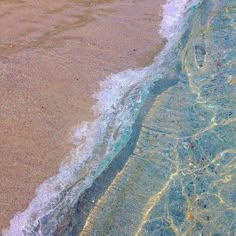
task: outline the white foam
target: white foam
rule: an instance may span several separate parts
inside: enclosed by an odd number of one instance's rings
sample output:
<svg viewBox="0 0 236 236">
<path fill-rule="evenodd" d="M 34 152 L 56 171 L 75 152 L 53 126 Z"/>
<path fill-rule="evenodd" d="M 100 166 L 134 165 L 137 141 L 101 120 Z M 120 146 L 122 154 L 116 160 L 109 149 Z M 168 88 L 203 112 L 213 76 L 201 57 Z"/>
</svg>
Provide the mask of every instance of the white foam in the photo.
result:
<svg viewBox="0 0 236 236">
<path fill-rule="evenodd" d="M 163 37 L 167 38 L 169 40 L 177 35 L 182 28 L 182 24 L 185 16 L 189 9 L 196 5 L 197 5 L 202 1 L 200 0 L 167 0 L 167 2 L 163 7 L 163 19 L 161 23 L 161 29 L 160 31 Z"/>
<path fill-rule="evenodd" d="M 93 108 L 98 117 L 93 123 L 83 122 L 80 128 L 75 130 L 73 141 L 77 148 L 72 153 L 72 160 L 61 167 L 58 174 L 50 178 L 39 187 L 36 192 L 36 196 L 25 211 L 21 213 L 17 213 L 14 218 L 10 221 L 10 228 L 4 232 L 4 235 L 11 236 L 20 236 L 24 235 L 23 230 L 29 234 L 33 233 L 34 228 L 38 226 L 38 235 L 43 235 L 40 231 L 40 226 L 39 221 L 46 215 L 50 215 L 49 225 L 54 225 L 58 224 L 58 218 L 62 217 L 62 212 L 67 208 L 74 205 L 77 201 L 82 191 L 89 187 L 93 181 L 101 172 L 106 166 L 99 166 L 102 161 L 109 163 L 121 148 L 128 142 L 129 138 L 125 137 L 131 133 L 132 126 L 138 113 L 139 108 L 148 92 L 143 87 L 145 79 L 150 80 L 150 69 L 146 68 L 140 70 L 128 70 L 115 75 L 108 77 L 105 81 L 101 82 L 101 90 L 93 96 L 97 99 L 97 103 Z M 86 175 L 86 178 L 79 183 L 77 182 L 81 175 Z M 62 196 L 62 191 L 67 191 L 67 196 Z M 115 132 L 117 137 L 112 137 Z M 51 227 L 52 232 L 55 230 Z M 132 101 L 129 97 L 133 97 Z"/>
</svg>

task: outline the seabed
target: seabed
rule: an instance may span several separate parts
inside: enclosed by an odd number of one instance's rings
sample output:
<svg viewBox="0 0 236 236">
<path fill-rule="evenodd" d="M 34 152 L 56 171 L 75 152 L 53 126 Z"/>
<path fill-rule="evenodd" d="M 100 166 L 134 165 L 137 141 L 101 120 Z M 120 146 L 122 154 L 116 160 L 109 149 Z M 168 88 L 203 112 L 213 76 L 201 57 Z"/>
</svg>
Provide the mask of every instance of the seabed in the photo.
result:
<svg viewBox="0 0 236 236">
<path fill-rule="evenodd" d="M 79 210 L 80 220 L 83 214 L 87 216 L 79 235 L 215 235 L 236 235 L 236 88 L 236 1 L 216 1 L 206 0 L 195 12 L 175 51 L 171 52 L 165 64 L 170 71 L 166 79 L 166 88 L 162 85 L 155 84 L 152 90 L 153 102 L 147 113 L 143 117 L 135 147 L 123 166 L 118 172 L 104 192 L 100 191 L 98 199 L 89 189 L 84 196 L 93 196 L 96 201 L 93 207 L 84 207 L 85 211 Z M 102 186 L 102 181 L 98 180 L 96 184 Z M 99 188 L 94 187 L 98 193 Z"/>
</svg>

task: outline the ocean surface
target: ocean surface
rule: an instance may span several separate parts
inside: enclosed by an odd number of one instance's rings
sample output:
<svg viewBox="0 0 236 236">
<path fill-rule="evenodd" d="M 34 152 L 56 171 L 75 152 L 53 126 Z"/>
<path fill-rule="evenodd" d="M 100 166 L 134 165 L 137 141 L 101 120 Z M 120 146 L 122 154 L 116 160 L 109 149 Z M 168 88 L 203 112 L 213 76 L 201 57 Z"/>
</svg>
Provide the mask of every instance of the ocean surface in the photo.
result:
<svg viewBox="0 0 236 236">
<path fill-rule="evenodd" d="M 141 69 L 125 71 L 111 76 L 101 83 L 101 91 L 94 95 L 98 101 L 93 110 L 100 116 L 92 123 L 84 123 L 75 132 L 73 141 L 77 148 L 71 162 L 61 167 L 59 174 L 49 179 L 38 188 L 36 197 L 25 211 L 16 215 L 11 221 L 11 227 L 3 233 L 11 236 L 32 235 L 94 235 L 128 236 L 133 235 L 236 235 L 236 65 L 236 0 L 204 0 L 200 1 L 170 0 L 165 4 L 161 32 L 168 41 L 162 51 L 155 59 L 152 65 Z"/>
</svg>

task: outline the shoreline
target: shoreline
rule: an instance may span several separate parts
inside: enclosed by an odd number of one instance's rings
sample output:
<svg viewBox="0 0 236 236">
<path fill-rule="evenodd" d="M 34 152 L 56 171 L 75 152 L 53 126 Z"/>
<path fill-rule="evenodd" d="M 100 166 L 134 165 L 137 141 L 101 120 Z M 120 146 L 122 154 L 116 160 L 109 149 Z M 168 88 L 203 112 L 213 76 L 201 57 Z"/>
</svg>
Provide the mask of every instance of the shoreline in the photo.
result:
<svg viewBox="0 0 236 236">
<path fill-rule="evenodd" d="M 29 32 L 24 37 L 26 44 L 22 46 L 21 32 L 12 38 L 18 39 L 19 45 L 15 45 L 0 49 L 0 64 L 2 68 L 2 90 L 1 97 L 3 112 L 1 116 L 1 138 L 0 143 L 1 147 L 1 166 L 2 170 L 0 176 L 1 182 L 0 189 L 3 189 L 0 196 L 1 208 L 0 226 L 3 230 L 17 211 L 23 211 L 35 195 L 35 189 L 45 180 L 49 177 L 56 174 L 64 158 L 69 155 L 72 145 L 70 141 L 73 127 L 85 120 L 90 121 L 94 119 L 90 107 L 96 102 L 90 97 L 99 89 L 98 83 L 111 73 L 115 73 L 130 68 L 141 67 L 150 63 L 156 54 L 164 44 L 164 40 L 160 38 L 158 26 L 161 20 L 161 6 L 165 1 L 157 3 L 148 0 L 144 3 L 133 1 L 128 3 L 123 1 L 112 1 L 112 3 L 99 3 L 95 6 L 88 6 L 81 0 L 82 14 L 79 22 L 67 24 L 63 21 L 56 25 L 51 26 L 49 21 L 46 30 L 40 35 L 32 35 L 29 27 L 23 30 Z M 50 10 L 56 19 L 64 12 L 74 11 L 73 6 L 68 3 L 66 8 L 52 5 Z M 16 24 L 14 10 L 11 14 L 1 15 L 3 19 L 7 16 L 10 23 Z M 25 6 L 21 8 L 32 14 L 36 9 Z M 11 41 L 11 35 L 6 32 L 3 41 Z M 106 34 L 107 28 L 111 29 L 109 35 Z M 39 29 L 35 30 L 33 34 L 42 27 L 39 23 Z M 90 19 L 94 14 L 96 19 Z M 63 5 L 63 0 L 58 3 Z M 3 28 L 4 20 L 0 27 Z M 144 33 L 140 37 L 140 31 Z M 57 159 L 51 159 L 52 155 Z M 0 8 L 4 8 L 3 3 Z M 1 40 L 1 45 L 5 44 Z M 92 7 L 93 13 L 90 12 Z M 16 78 L 13 82 L 12 78 Z"/>
</svg>

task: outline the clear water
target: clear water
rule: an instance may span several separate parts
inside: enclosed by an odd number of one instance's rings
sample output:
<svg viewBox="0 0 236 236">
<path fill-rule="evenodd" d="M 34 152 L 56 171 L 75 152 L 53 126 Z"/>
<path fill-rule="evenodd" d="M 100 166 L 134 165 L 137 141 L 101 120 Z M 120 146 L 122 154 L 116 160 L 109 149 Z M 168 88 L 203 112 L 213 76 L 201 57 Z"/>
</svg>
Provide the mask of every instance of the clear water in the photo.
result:
<svg viewBox="0 0 236 236">
<path fill-rule="evenodd" d="M 175 52 L 171 53 L 170 58 L 167 62 L 170 73 L 166 80 L 173 76 L 178 80 L 177 84 L 171 86 L 156 97 L 149 111 L 143 119 L 139 136 L 134 151 L 129 157 L 121 171 L 117 174 L 108 188 L 99 198 L 95 206 L 90 211 L 80 235 L 236 235 L 236 90 L 236 66 L 235 62 L 236 50 L 236 1 L 213 1 L 207 0 L 196 11 L 188 29 L 181 39 Z"/>
<path fill-rule="evenodd" d="M 84 157 L 85 162 L 78 161 L 63 167 L 61 173 L 47 182 L 39 189 L 38 196 L 24 213 L 15 217 L 12 222 L 10 231 L 5 235 L 120 235 L 124 236 L 137 235 L 236 235 L 236 65 L 236 0 L 206 0 L 200 5 L 189 9 L 190 18 L 186 17 L 186 10 L 181 12 L 186 18 L 181 25 L 181 36 L 171 35 L 172 44 L 168 44 L 166 48 L 151 66 L 136 72 L 124 72 L 116 76 L 128 78 L 125 82 L 116 83 L 115 76 L 103 85 L 108 89 L 97 95 L 101 102 L 112 94 L 119 103 L 108 103 L 101 106 L 106 113 L 89 128 L 86 123 L 75 135 L 75 141 L 78 145 L 77 153 Z M 95 138 L 87 139 L 86 145 L 80 146 L 81 140 L 85 139 L 85 134 Z M 171 31 L 178 26 L 174 24 L 170 26 Z M 23 228 L 22 233 L 18 233 L 19 227 Z M 137 78 L 132 83 L 131 78 Z"/>
</svg>

